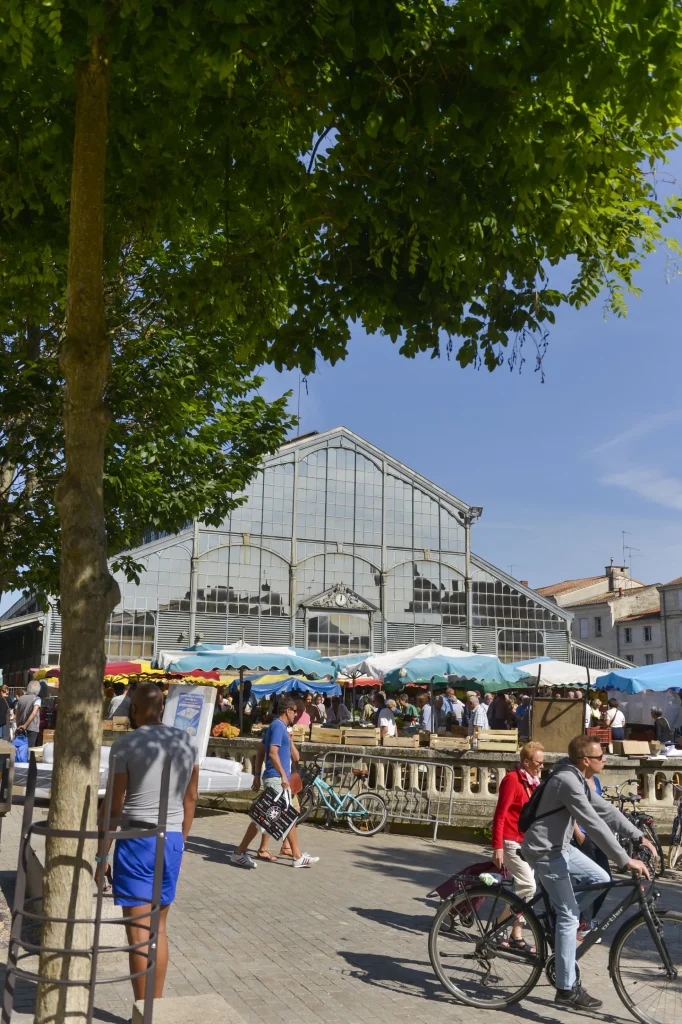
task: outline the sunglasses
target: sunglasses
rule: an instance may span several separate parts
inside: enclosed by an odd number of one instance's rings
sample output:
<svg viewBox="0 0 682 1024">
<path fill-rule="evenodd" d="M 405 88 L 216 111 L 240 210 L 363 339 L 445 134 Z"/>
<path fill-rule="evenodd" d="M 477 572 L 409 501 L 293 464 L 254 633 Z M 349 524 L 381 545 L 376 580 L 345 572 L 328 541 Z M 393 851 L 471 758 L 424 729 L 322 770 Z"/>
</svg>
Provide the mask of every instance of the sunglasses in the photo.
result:
<svg viewBox="0 0 682 1024">
<path fill-rule="evenodd" d="M 587 759 L 601 761 L 605 761 L 606 757 L 606 756 L 603 752 L 600 756 L 594 755 L 586 755 Z"/>
</svg>

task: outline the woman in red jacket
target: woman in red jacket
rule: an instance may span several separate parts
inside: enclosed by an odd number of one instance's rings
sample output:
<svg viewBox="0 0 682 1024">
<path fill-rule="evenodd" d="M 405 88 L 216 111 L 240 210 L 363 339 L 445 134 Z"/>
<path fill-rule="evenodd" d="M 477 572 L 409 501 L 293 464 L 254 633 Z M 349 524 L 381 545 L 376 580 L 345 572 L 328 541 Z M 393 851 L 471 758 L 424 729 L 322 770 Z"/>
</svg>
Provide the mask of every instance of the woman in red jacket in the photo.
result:
<svg viewBox="0 0 682 1024">
<path fill-rule="evenodd" d="M 519 816 L 522 808 L 529 799 L 534 789 L 540 782 L 540 776 L 544 763 L 544 747 L 540 743 L 532 741 L 524 745 L 519 752 L 520 763 L 506 774 L 499 787 L 498 800 L 493 822 L 492 835 L 493 861 L 498 868 L 506 867 L 514 880 L 514 889 L 519 898 L 525 901 L 532 899 L 536 890 L 535 876 L 531 867 L 520 855 L 520 846 L 524 836 L 519 830 Z M 522 925 L 515 920 L 508 943 L 511 948 L 532 951 L 522 936 Z"/>
</svg>

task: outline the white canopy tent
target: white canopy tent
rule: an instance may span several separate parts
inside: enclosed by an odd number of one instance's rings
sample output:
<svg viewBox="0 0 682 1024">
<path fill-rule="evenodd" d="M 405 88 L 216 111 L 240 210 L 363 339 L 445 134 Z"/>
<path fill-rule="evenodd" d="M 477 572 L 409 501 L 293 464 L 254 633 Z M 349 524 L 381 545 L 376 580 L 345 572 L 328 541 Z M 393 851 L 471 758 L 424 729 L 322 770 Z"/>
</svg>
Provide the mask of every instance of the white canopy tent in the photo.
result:
<svg viewBox="0 0 682 1024">
<path fill-rule="evenodd" d="M 522 669 L 537 679 L 540 672 L 539 685 L 544 686 L 554 687 L 571 686 L 586 686 L 588 681 L 588 670 L 583 666 L 556 660 L 540 660 L 536 662 L 525 662 L 515 663 L 515 667 Z M 607 674 L 607 670 L 589 669 L 589 675 L 590 687 L 599 689 L 599 677 Z"/>
<path fill-rule="evenodd" d="M 245 641 L 240 641 L 225 645 L 214 644 L 208 645 L 202 645 L 196 648 L 187 648 L 180 650 L 160 650 L 155 658 L 159 669 L 167 671 L 171 665 L 190 652 L 197 650 L 208 649 L 217 654 L 241 653 L 254 655 L 263 654 L 269 655 L 275 653 L 298 655 L 297 650 L 288 646 L 252 645 Z"/>
<path fill-rule="evenodd" d="M 381 682 L 387 673 L 393 670 L 401 668 L 414 659 L 441 656 L 452 658 L 481 657 L 480 653 L 475 655 L 470 652 L 446 647 L 434 642 L 427 642 L 403 650 L 372 655 L 357 663 L 344 665 L 345 674 L 358 673 L 364 677 L 375 679 Z"/>
</svg>

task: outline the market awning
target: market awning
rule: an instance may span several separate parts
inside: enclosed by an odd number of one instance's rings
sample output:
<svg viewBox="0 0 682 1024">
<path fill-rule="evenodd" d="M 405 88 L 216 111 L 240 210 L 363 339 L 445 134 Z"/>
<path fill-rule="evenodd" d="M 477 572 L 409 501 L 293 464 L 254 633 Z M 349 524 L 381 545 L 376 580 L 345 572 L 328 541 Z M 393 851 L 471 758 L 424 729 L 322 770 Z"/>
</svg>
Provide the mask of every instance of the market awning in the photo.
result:
<svg viewBox="0 0 682 1024">
<path fill-rule="evenodd" d="M 480 655 L 471 655 L 465 658 L 438 656 L 426 658 L 415 658 L 402 666 L 387 673 L 384 678 L 384 687 L 388 690 L 396 690 L 411 682 L 437 681 L 439 677 L 447 682 L 449 677 L 453 676 L 460 680 L 500 686 L 508 689 L 512 685 L 523 685 L 528 678 L 528 673 L 503 663 L 496 656 Z"/>
<path fill-rule="evenodd" d="M 583 666 L 547 658 L 513 663 L 513 667 L 528 673 L 533 677 L 533 681 L 537 680 L 539 675 L 539 685 L 554 687 L 567 686 L 586 686 L 588 681 L 588 669 Z M 590 669 L 589 673 L 590 685 L 596 684 L 601 688 L 603 684 L 603 677 L 608 673 L 604 670 Z"/>
<path fill-rule="evenodd" d="M 296 676 L 280 675 L 262 676 L 258 682 L 253 683 L 251 687 L 251 694 L 259 699 L 276 694 L 292 692 L 303 692 L 320 693 L 330 696 L 341 695 L 341 688 L 337 683 L 324 679 L 305 679 Z"/>
<path fill-rule="evenodd" d="M 682 688 L 682 660 L 652 665 L 636 667 L 630 669 L 618 669 L 601 676 L 598 684 L 600 689 L 615 689 L 630 693 L 637 693 L 645 691 L 662 691 Z"/>
</svg>

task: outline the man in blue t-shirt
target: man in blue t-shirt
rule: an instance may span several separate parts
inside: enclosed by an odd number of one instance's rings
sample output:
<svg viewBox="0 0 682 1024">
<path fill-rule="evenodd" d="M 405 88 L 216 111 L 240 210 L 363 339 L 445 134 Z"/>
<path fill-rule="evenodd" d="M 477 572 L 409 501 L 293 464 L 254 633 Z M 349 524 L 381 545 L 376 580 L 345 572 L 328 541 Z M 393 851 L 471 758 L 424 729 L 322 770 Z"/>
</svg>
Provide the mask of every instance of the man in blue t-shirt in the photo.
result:
<svg viewBox="0 0 682 1024">
<path fill-rule="evenodd" d="M 253 788 L 257 792 L 260 788 L 261 775 L 260 771 L 264 760 L 266 765 L 263 775 L 263 788 L 273 790 L 278 797 L 284 791 L 290 794 L 290 786 L 292 747 L 289 730 L 293 725 L 296 712 L 296 702 L 291 696 L 284 696 L 279 699 L 277 711 L 278 715 L 267 729 L 256 759 Z M 241 842 L 230 858 L 232 863 L 240 867 L 255 868 L 256 864 L 247 852 L 250 843 L 255 837 L 259 829 L 255 823 L 251 822 Z M 293 867 L 309 867 L 320 859 L 300 851 L 295 825 L 288 834 L 287 839 L 293 858 Z M 259 859 L 272 862 L 278 859 L 267 851 L 268 835 L 263 833 L 260 848 L 257 855 Z M 298 752 L 293 745 L 293 756 L 298 761 Z"/>
</svg>

